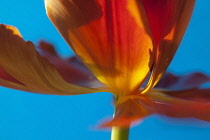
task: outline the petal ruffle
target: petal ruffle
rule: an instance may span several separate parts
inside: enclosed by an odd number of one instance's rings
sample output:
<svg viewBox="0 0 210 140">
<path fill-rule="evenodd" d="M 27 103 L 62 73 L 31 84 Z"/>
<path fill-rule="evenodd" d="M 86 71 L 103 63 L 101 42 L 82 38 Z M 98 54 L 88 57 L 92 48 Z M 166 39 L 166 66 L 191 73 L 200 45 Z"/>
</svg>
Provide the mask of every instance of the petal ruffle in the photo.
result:
<svg viewBox="0 0 210 140">
<path fill-rule="evenodd" d="M 139 87 L 145 78 L 147 76 L 153 62 L 153 46 L 151 37 L 147 22 L 147 18 L 142 3 L 136 0 L 60 0 L 45 0 L 46 9 L 48 16 L 53 23 L 71 47 L 79 58 L 92 73 L 101 81 L 112 89 L 115 94 L 122 95 L 130 93 Z"/>
<path fill-rule="evenodd" d="M 149 81 L 148 86 L 144 92 L 146 92 L 154 86 L 159 80 L 167 68 L 171 61 L 181 41 L 190 20 L 194 6 L 195 2 L 195 0 L 142 0 L 144 6 L 148 17 L 152 32 L 154 39 L 155 44 L 157 48 L 157 52 L 156 59 L 154 64 L 153 71 L 150 82 Z"/>
<path fill-rule="evenodd" d="M 28 91 L 39 93 L 51 94 L 66 95 L 70 94 L 71 95 L 82 94 L 94 92 L 99 92 L 103 90 L 84 87 L 72 84 L 65 81 L 57 71 L 54 65 L 50 63 L 47 59 L 40 56 L 31 42 L 25 42 L 22 38 L 19 32 L 15 27 L 1 24 L 0 27 L 0 67 L 11 76 L 18 81 L 24 85 L 24 88 Z M 73 72 L 71 76 L 74 76 Z M 15 86 L 12 88 L 16 88 Z"/>
</svg>

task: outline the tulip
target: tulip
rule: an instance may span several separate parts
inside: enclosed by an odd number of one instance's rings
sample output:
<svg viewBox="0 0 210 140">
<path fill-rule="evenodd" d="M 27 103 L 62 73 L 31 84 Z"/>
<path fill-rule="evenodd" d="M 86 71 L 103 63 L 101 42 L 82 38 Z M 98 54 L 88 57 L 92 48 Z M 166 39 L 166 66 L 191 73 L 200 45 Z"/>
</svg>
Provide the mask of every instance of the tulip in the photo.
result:
<svg viewBox="0 0 210 140">
<path fill-rule="evenodd" d="M 209 101 L 209 88 L 201 88 L 201 86 L 210 80 L 209 77 L 201 73 L 193 73 L 189 75 L 179 76 L 169 73 L 164 74 L 174 55 L 183 37 L 191 17 L 194 8 L 195 0 L 45 0 L 46 11 L 49 18 L 66 41 L 75 53 L 77 57 L 72 57 L 68 59 L 64 59 L 59 56 L 52 45 L 43 41 L 36 47 L 31 41 L 24 41 L 17 28 L 8 25 L 0 24 L 0 85 L 10 88 L 31 92 L 47 94 L 64 95 L 75 95 L 99 92 L 112 92 L 115 98 L 115 111 L 113 119 L 102 124 L 101 127 L 113 127 L 113 131 L 112 140 L 120 139 L 124 140 L 128 139 L 128 128 L 135 122 L 141 120 L 145 117 L 152 114 L 161 114 L 173 117 L 192 117 L 208 121 L 210 121 Z"/>
</svg>

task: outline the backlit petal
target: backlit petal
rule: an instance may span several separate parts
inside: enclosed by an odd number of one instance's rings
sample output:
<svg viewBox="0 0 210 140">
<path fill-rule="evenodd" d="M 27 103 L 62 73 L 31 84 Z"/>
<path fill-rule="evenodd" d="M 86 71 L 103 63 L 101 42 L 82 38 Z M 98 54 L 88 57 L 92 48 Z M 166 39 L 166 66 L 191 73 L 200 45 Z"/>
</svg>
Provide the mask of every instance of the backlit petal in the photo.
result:
<svg viewBox="0 0 210 140">
<path fill-rule="evenodd" d="M 159 80 L 163 74 L 170 63 L 181 41 L 190 20 L 194 6 L 195 2 L 195 0 L 142 0 L 143 3 L 148 17 L 152 32 L 154 38 L 154 42 L 157 48 L 157 53 L 152 76 L 149 85 L 145 91 L 146 92 L 147 91 L 155 85 Z"/>
<path fill-rule="evenodd" d="M 24 85 L 29 91 L 33 92 L 49 94 L 67 95 L 68 94 L 81 94 L 93 92 L 100 92 L 101 90 L 83 87 L 68 83 L 63 79 L 57 71 L 55 67 L 45 58 L 41 57 L 31 42 L 25 42 L 16 28 L 12 26 L 4 25 L 0 25 L 0 67 L 11 76 L 18 81 Z"/>
<path fill-rule="evenodd" d="M 45 0 L 45 3 L 48 16 L 53 23 L 71 47 L 79 58 L 92 73 L 102 82 L 110 87 L 115 94 L 121 95 L 130 93 L 139 87 L 147 75 L 153 62 L 153 47 L 146 16 L 142 3 L 137 0 L 60 0 Z"/>
</svg>

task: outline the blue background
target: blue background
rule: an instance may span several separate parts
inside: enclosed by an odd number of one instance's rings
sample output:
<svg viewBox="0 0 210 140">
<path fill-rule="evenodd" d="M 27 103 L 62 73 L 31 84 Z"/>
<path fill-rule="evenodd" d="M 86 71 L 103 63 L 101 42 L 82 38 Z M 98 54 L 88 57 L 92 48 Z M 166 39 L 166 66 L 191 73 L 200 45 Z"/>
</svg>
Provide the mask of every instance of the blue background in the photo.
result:
<svg viewBox="0 0 210 140">
<path fill-rule="evenodd" d="M 110 139 L 110 131 L 106 130 L 96 129 L 98 123 L 104 118 L 112 116 L 113 109 L 111 105 L 112 97 L 110 93 L 99 93 L 75 96 L 54 96 L 29 93 L 0 87 L 0 140 L 72 140 L 70 139 L 78 140 L 106 140 Z M 0 6 L 0 23 L 10 24 L 16 26 L 21 32 L 25 40 L 30 40 L 36 43 L 41 39 L 44 39 L 53 43 L 64 57 L 73 53 L 48 19 L 45 13 L 43 1 L 39 0 L 8 0 L 10 1 L 2 0 Z M 184 38 L 176 55 L 169 68 L 169 70 L 179 74 L 190 72 L 197 70 L 210 74 L 210 65 L 209 61 L 210 57 L 210 46 L 209 42 L 210 38 L 210 0 L 198 0 L 195 9 L 192 19 Z M 130 140 L 152 140 L 156 139 L 167 140 L 178 140 L 176 139 L 185 140 L 209 140 L 210 134 L 210 123 L 199 121 L 200 122 L 187 123 L 183 120 L 179 121 L 166 121 L 156 116 L 151 116 L 139 125 L 131 129 Z"/>
</svg>

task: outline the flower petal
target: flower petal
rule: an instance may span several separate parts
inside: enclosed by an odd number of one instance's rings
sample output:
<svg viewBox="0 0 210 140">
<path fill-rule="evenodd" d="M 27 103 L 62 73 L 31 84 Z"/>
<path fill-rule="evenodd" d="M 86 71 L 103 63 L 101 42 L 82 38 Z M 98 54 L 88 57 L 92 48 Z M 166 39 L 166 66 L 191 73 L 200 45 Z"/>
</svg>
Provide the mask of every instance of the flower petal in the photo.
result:
<svg viewBox="0 0 210 140">
<path fill-rule="evenodd" d="M 64 80 L 70 83 L 72 83 L 78 85 L 89 87 L 93 87 L 100 86 L 100 87 L 104 86 L 101 82 L 96 79 L 86 68 L 76 57 L 72 57 L 65 59 L 61 58 L 56 52 L 53 45 L 43 41 L 41 41 L 38 46 L 40 54 L 47 59 L 50 63 L 54 65 L 57 70 Z"/>
<path fill-rule="evenodd" d="M 10 75 L 18 81 L 22 83 L 26 88 L 32 92 L 51 94 L 66 95 L 70 94 L 74 95 L 77 94 L 81 94 L 93 92 L 98 92 L 102 91 L 102 90 L 83 87 L 68 83 L 62 78 L 53 65 L 48 62 L 48 60 L 40 56 L 38 52 L 35 49 L 34 45 L 30 42 L 25 42 L 22 38 L 19 32 L 15 27 L 1 24 L 0 27 L 0 67 L 6 71 Z"/>
<path fill-rule="evenodd" d="M 134 125 L 145 117 L 151 114 L 152 113 L 152 108 L 150 108 L 151 104 L 150 100 L 147 99 L 149 98 L 143 97 L 130 95 L 128 96 L 120 97 L 118 101 L 114 118 L 110 121 L 108 121 L 101 125 L 101 127 L 111 127 L 115 126 L 124 127 L 130 127 L 131 124 Z"/>
<path fill-rule="evenodd" d="M 195 72 L 190 74 L 179 76 L 177 76 L 171 73 L 167 73 L 163 75 L 163 76 L 156 86 L 155 87 L 155 88 L 166 89 L 168 91 L 173 91 L 188 90 L 198 88 L 204 84 L 208 82 L 210 82 L 210 77 L 202 73 L 198 72 Z"/>
<path fill-rule="evenodd" d="M 206 88 L 204 89 L 195 89 L 180 91 L 161 91 L 164 93 L 168 95 L 169 96 L 170 96 L 184 100 L 186 100 L 196 102 L 210 102 L 210 88 Z"/>
<path fill-rule="evenodd" d="M 71 47 L 79 58 L 90 71 L 102 82 L 110 87 L 115 94 L 122 95 L 130 93 L 139 87 L 145 78 L 147 76 L 153 62 L 153 46 L 147 22 L 148 22 L 146 16 L 142 3 L 137 0 L 61 0 L 45 0 L 45 3 L 48 16 L 53 23 Z"/>
<path fill-rule="evenodd" d="M 21 83 L 10 75 L 0 67 L 0 77 L 3 81 L 3 79 L 7 81 L 14 82 L 12 83 L 23 84 Z"/>
<path fill-rule="evenodd" d="M 31 91 L 26 87 L 24 86 L 26 85 L 24 85 L 12 77 L 7 73 L 0 73 L 3 75 L 0 75 L 0 86 L 4 86 L 5 87 L 16 89 L 26 91 L 31 92 L 33 91 Z"/>
<path fill-rule="evenodd" d="M 171 61 L 182 39 L 189 22 L 191 17 L 195 2 L 195 0 L 142 0 L 143 3 L 147 14 L 154 38 L 154 42 L 157 48 L 157 52 L 156 59 L 154 64 L 153 71 L 150 82 L 149 82 L 148 86 L 144 92 L 146 92 L 156 84 L 159 80 L 167 68 Z"/>
<path fill-rule="evenodd" d="M 197 97 L 195 101 L 195 98 L 192 99 L 188 98 L 183 99 L 174 97 L 164 93 L 158 92 L 151 92 L 145 96 L 150 97 L 151 100 L 153 100 L 153 104 L 154 112 L 164 115 L 177 118 L 182 118 L 191 117 L 200 119 L 206 121 L 210 121 L 210 103 L 208 99 L 208 102 L 207 102 L 203 100 L 197 100 L 198 99 Z M 196 90 L 196 92 L 190 91 L 193 93 L 191 94 L 196 94 L 199 96 L 202 92 L 202 90 Z M 208 94 L 210 90 L 210 89 L 208 89 Z M 208 97 L 209 99 L 209 94 Z"/>
</svg>

